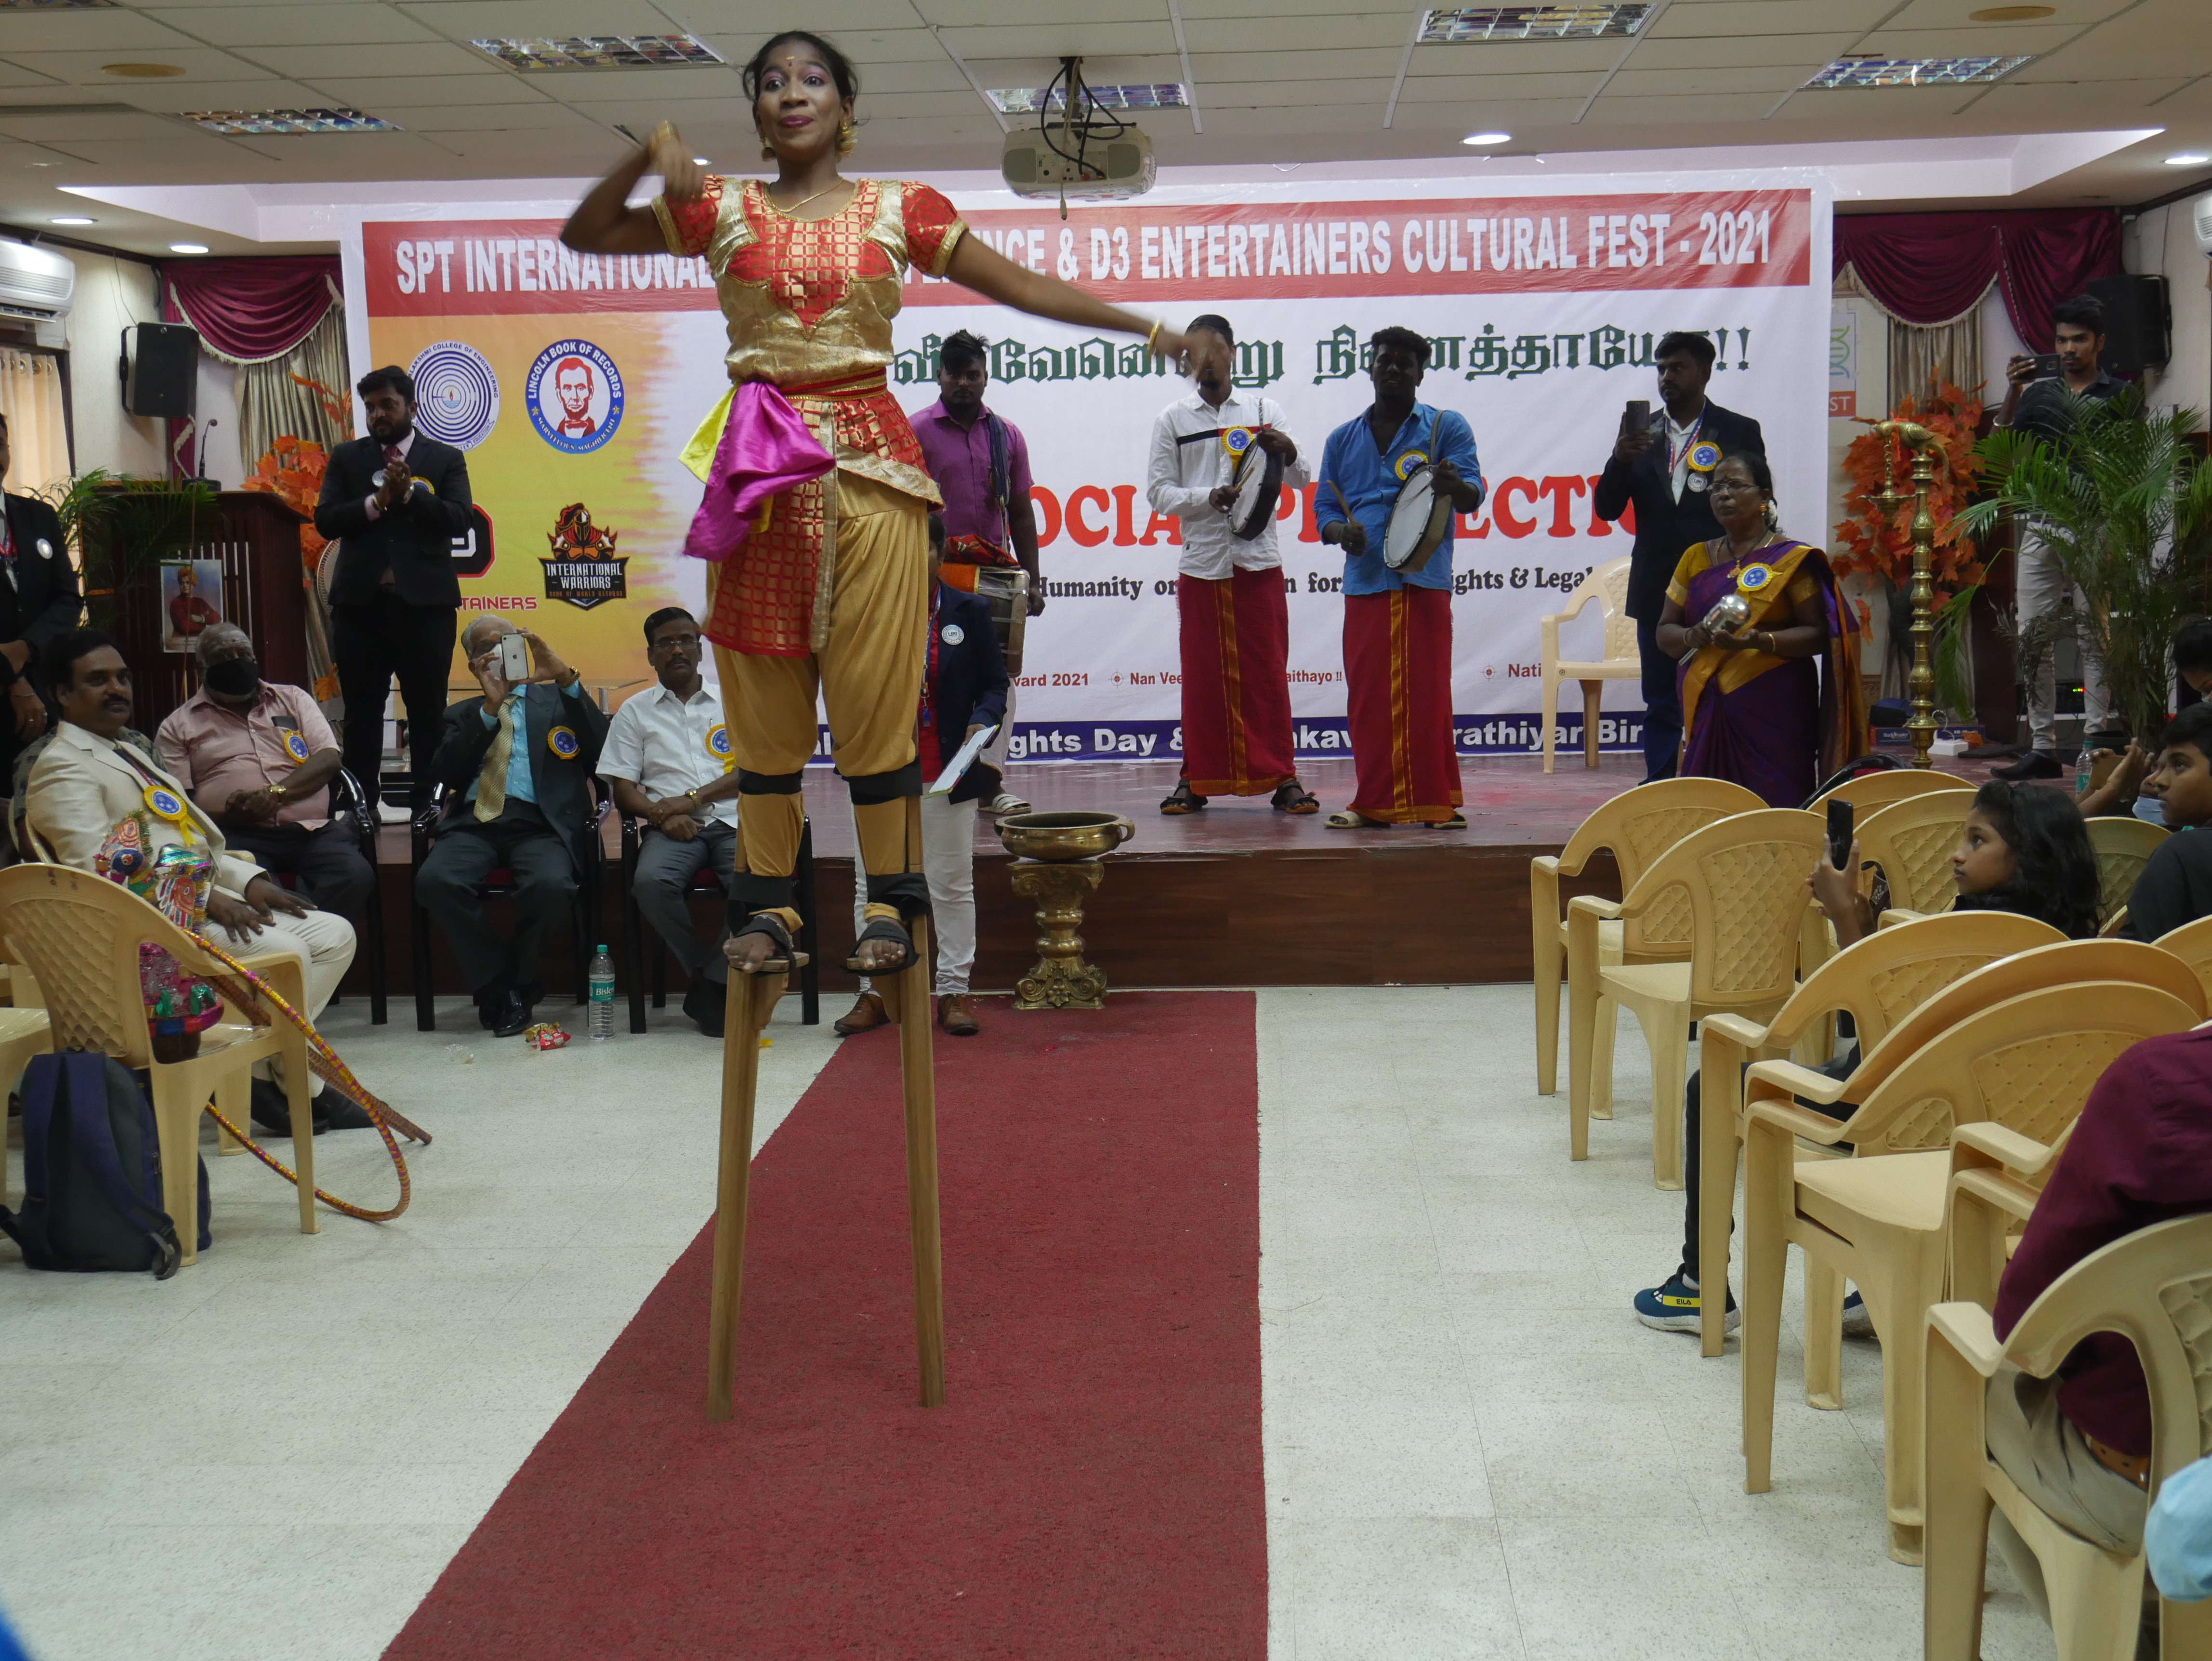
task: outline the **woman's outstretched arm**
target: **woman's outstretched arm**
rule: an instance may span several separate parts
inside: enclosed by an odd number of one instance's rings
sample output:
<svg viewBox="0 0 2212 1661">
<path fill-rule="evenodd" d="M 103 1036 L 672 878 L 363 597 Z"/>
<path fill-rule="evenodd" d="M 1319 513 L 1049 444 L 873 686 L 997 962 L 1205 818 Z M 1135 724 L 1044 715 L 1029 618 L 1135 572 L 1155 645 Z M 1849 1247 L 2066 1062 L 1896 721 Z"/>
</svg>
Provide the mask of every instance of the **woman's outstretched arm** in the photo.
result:
<svg viewBox="0 0 2212 1661">
<path fill-rule="evenodd" d="M 1017 265 L 998 253 L 978 236 L 963 236 L 955 246 L 946 273 L 951 280 L 1012 308 L 1079 327 L 1109 330 L 1147 338 L 1154 321 L 1104 301 L 1069 283 Z M 1182 333 L 1164 326 L 1150 339 L 1155 354 L 1175 358 L 1188 348 Z"/>
</svg>

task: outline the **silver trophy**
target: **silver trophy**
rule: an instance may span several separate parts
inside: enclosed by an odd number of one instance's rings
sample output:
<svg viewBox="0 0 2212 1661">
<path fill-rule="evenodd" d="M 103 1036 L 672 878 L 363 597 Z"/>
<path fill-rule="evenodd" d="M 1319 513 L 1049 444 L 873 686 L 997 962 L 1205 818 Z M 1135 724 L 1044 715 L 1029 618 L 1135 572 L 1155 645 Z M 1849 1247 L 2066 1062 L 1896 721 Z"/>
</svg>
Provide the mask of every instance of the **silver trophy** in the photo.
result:
<svg viewBox="0 0 2212 1661">
<path fill-rule="evenodd" d="M 1729 593 L 1716 602 L 1705 617 L 1701 625 L 1709 635 L 1732 635 L 1747 622 L 1750 611 L 1749 605 L 1740 593 Z"/>
</svg>

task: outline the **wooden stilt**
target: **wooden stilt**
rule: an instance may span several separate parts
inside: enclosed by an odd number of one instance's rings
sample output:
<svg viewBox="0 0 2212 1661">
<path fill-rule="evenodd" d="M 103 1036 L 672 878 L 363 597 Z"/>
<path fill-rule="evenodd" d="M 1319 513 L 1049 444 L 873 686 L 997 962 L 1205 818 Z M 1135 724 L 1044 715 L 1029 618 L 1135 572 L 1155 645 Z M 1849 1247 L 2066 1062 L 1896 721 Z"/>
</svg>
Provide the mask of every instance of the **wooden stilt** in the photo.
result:
<svg viewBox="0 0 2212 1661">
<path fill-rule="evenodd" d="M 927 920 L 916 918 L 910 925 L 917 955 L 915 964 L 894 977 L 878 977 L 877 985 L 886 992 L 886 1007 L 899 1026 L 908 1163 L 921 1404 L 928 1409 L 942 1405 L 945 1398 L 941 1243 L 933 1094 L 932 985 Z"/>
<path fill-rule="evenodd" d="M 732 1416 L 735 1335 L 739 1314 L 761 1034 L 784 989 L 787 977 L 782 972 L 752 975 L 731 973 L 726 1006 L 726 1043 L 710 1311 L 708 1421 L 720 1423 Z"/>
</svg>

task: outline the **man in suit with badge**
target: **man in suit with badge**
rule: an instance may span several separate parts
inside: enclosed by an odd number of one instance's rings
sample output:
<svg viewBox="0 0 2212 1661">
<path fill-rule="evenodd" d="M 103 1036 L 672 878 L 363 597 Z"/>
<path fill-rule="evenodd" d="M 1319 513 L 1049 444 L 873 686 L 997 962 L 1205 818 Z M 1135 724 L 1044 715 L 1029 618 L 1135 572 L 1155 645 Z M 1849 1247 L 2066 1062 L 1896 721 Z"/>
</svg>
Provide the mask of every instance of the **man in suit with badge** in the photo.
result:
<svg viewBox="0 0 2212 1661">
<path fill-rule="evenodd" d="M 1662 409 L 1640 425 L 1624 417 L 1616 445 L 1592 495 L 1595 517 L 1613 521 L 1632 506 L 1634 536 L 1626 608 L 1637 624 L 1645 711 L 1642 739 L 1649 782 L 1675 776 L 1684 721 L 1677 688 L 1677 662 L 1659 648 L 1655 634 L 1668 584 L 1682 554 L 1692 545 L 1723 534 L 1708 501 L 1711 476 L 1724 454 L 1765 449 L 1759 422 L 1719 407 L 1705 396 L 1717 354 L 1714 344 L 1704 332 L 1674 331 L 1661 338 L 1655 356 Z"/>
<path fill-rule="evenodd" d="M 607 732 L 608 721 L 584 690 L 579 674 L 538 637 L 493 614 L 474 619 L 461 641 L 482 695 L 452 704 L 428 776 L 451 793 L 428 855 L 416 877 L 416 895 L 445 932 L 477 1004 L 480 1024 L 503 1037 L 527 1028 L 539 993 L 538 958 L 544 936 L 572 905 L 586 863 L 599 857 L 595 827 L 586 824 L 592 780 Z M 494 870 L 504 867 L 514 877 L 513 936 L 501 942 L 489 928 L 477 889 Z M 509 680 L 501 642 L 519 633 L 526 642 L 532 667 L 526 679 Z"/>
<path fill-rule="evenodd" d="M 392 681 L 397 676 L 410 727 L 410 768 L 419 791 L 427 788 L 439 745 L 459 597 L 451 545 L 470 529 L 471 495 L 464 453 L 415 429 L 414 383 L 405 369 L 389 366 L 373 370 L 358 381 L 370 435 L 334 447 L 329 456 L 313 522 L 321 536 L 341 542 L 331 590 L 332 654 L 346 710 L 343 759 L 374 808 L 379 796 L 384 712 Z"/>
<path fill-rule="evenodd" d="M 9 709 L 0 725 L 0 790 L 7 789 L 22 748 L 46 731 L 48 724 L 47 691 L 39 664 L 45 645 L 81 623 L 83 605 L 77 575 L 70 558 L 57 513 L 52 506 L 33 496 L 7 493 L 0 521 L 0 685 L 6 688 Z M 9 470 L 11 459 L 6 417 L 0 414 L 0 475 Z"/>
</svg>

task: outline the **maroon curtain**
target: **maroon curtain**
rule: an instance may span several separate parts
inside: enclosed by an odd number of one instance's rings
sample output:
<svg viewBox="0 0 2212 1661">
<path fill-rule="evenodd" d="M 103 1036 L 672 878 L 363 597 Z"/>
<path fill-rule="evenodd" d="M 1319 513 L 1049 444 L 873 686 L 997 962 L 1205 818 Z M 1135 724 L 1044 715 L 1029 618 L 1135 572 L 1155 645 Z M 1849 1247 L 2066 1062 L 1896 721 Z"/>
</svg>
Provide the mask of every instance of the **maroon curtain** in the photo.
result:
<svg viewBox="0 0 2212 1661">
<path fill-rule="evenodd" d="M 164 312 L 170 320 L 191 322 L 211 349 L 240 360 L 263 360 L 292 350 L 321 321 L 333 302 L 333 290 L 340 281 L 340 260 L 329 255 L 202 259 L 164 264 Z"/>
<path fill-rule="evenodd" d="M 1836 272 L 1850 265 L 1865 290 L 1897 317 L 1922 326 L 1951 320 L 1969 308 L 1994 277 L 2014 330 L 2033 350 L 2044 353 L 2054 349 L 2051 309 L 2058 301 L 2081 292 L 2088 281 L 2119 270 L 2120 226 L 2118 213 L 2108 209 L 1843 216 L 1833 220 L 1833 263 Z"/>
</svg>

